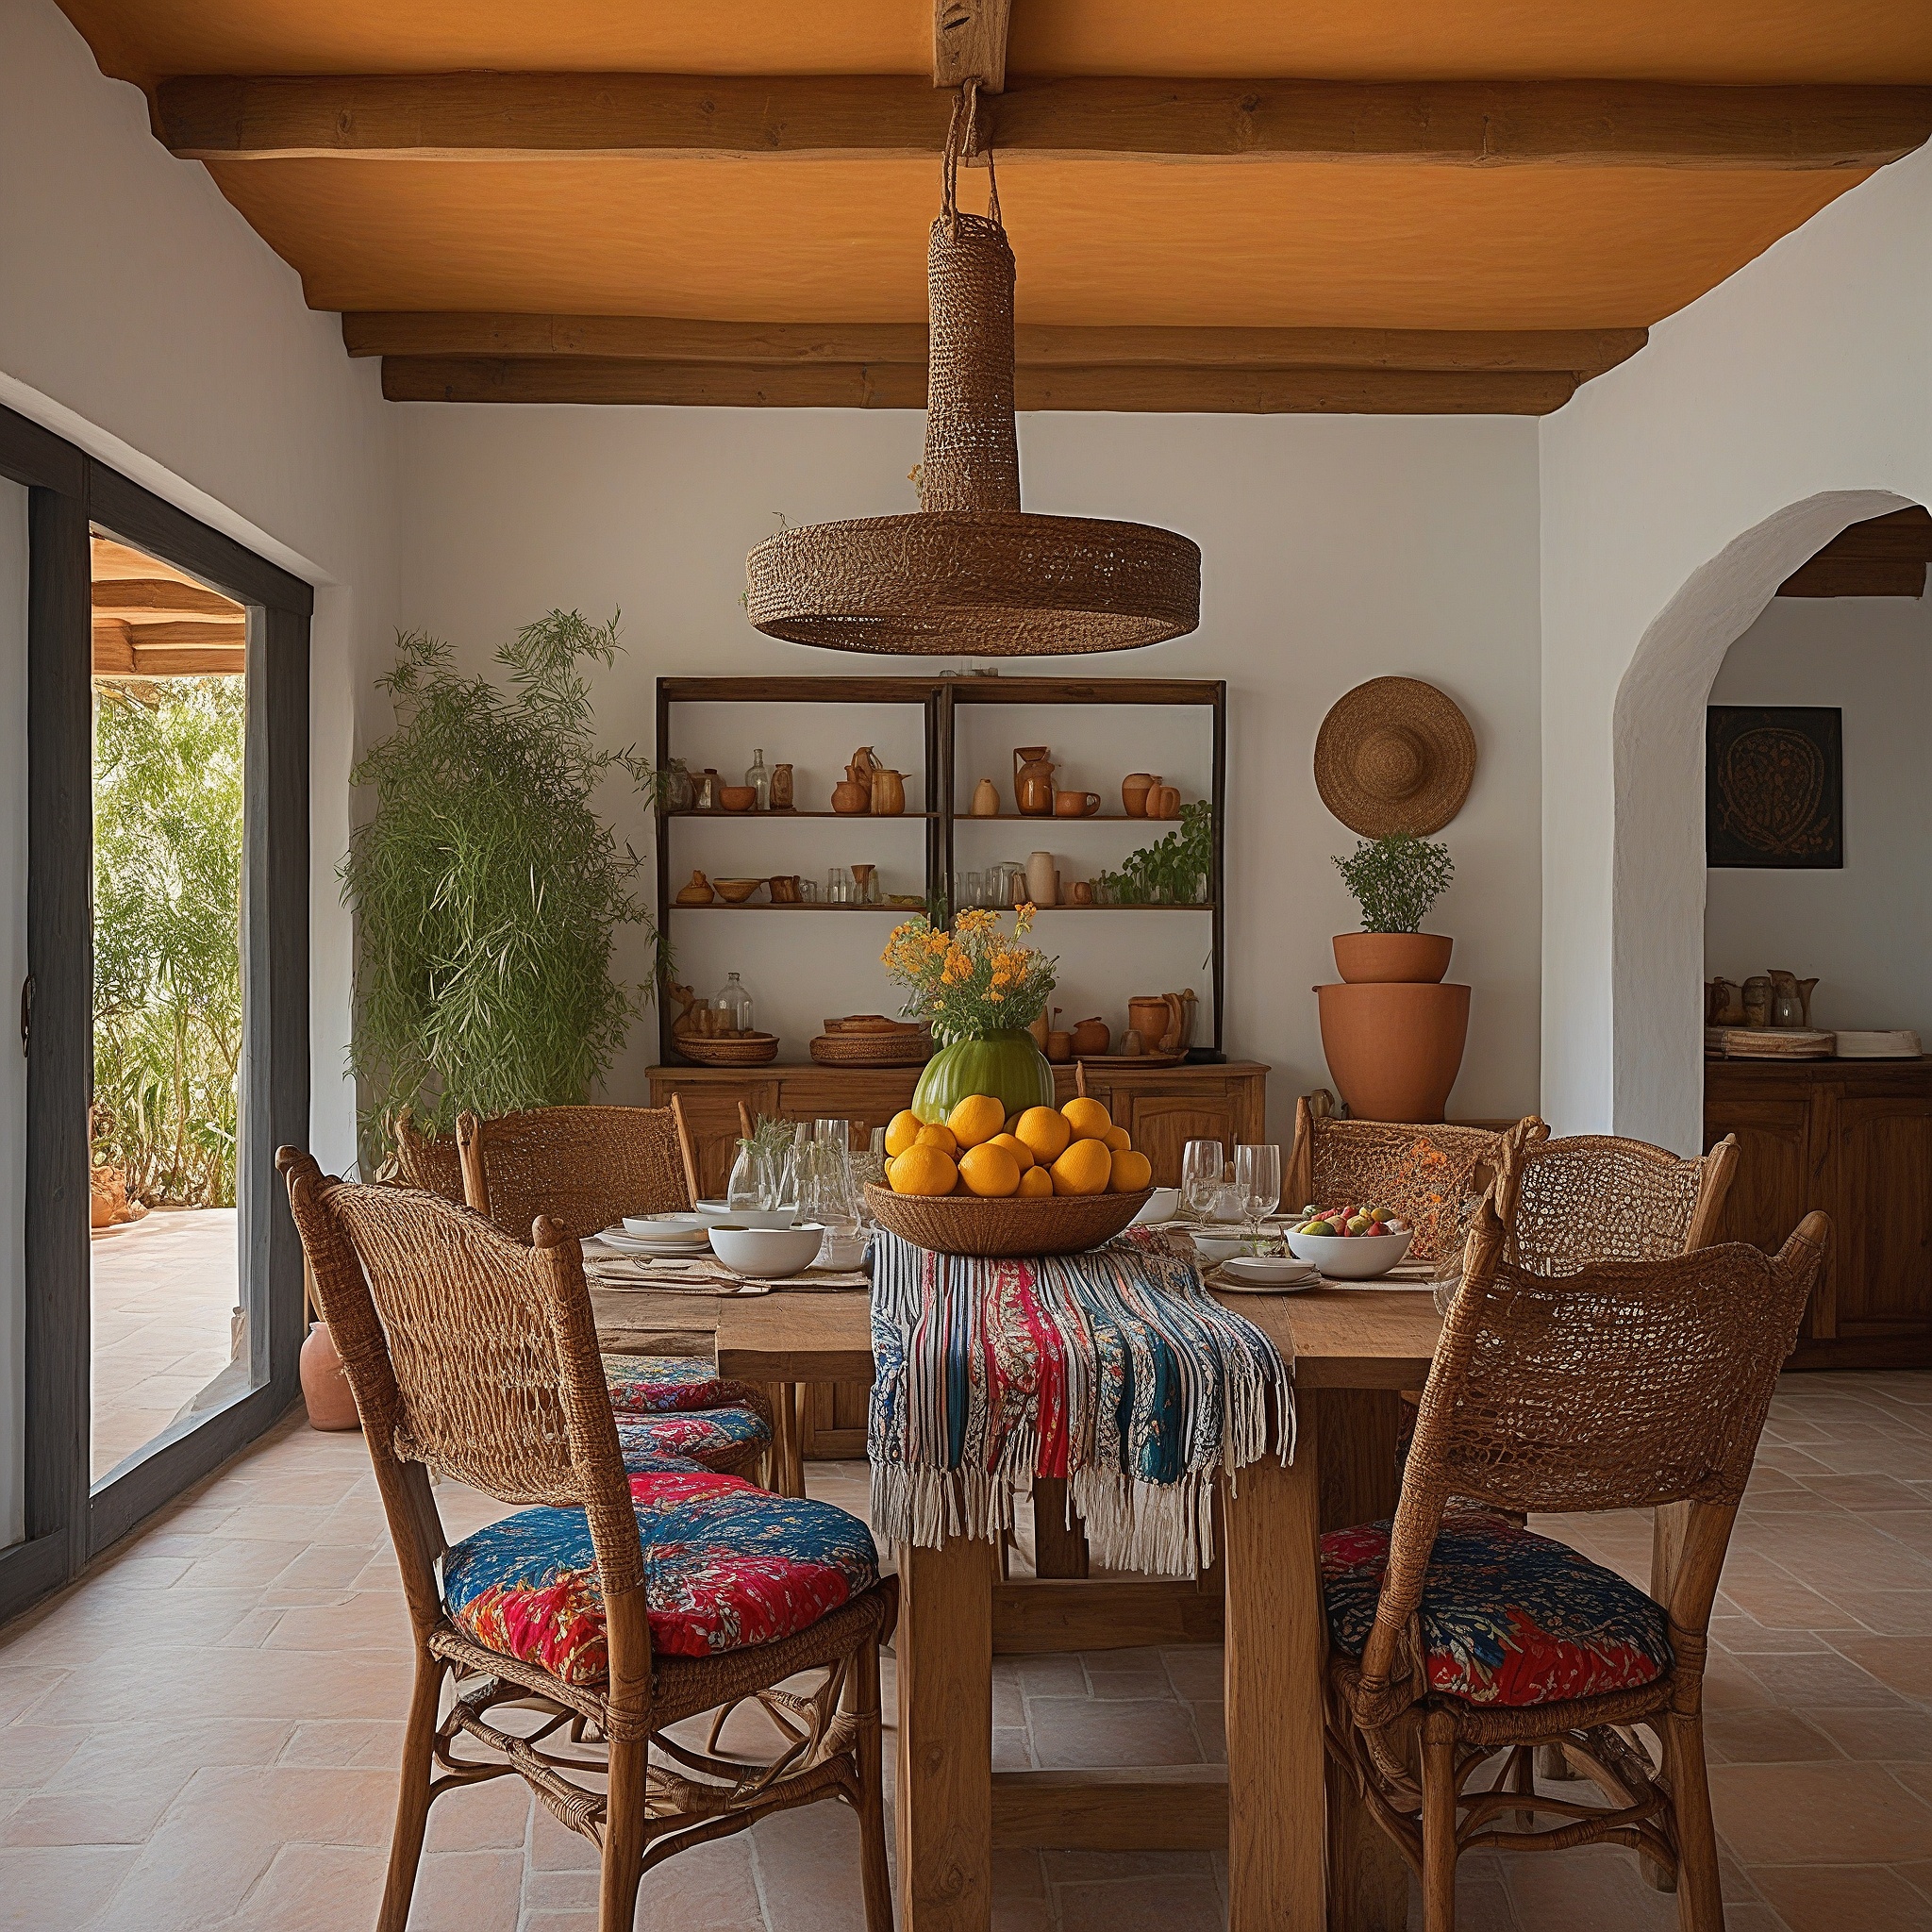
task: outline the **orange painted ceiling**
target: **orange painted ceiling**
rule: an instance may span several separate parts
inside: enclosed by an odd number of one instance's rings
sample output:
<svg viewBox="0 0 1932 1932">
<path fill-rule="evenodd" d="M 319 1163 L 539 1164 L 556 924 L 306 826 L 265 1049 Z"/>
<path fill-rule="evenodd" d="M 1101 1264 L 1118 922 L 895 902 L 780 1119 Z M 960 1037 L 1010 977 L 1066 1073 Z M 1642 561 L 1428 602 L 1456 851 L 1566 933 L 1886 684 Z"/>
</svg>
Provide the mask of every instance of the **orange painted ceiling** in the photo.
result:
<svg viewBox="0 0 1932 1932">
<path fill-rule="evenodd" d="M 1033 323 L 1507 328 L 1647 325 L 1693 299 L 1863 177 L 1856 173 L 1558 167 L 1077 162 L 1033 159 L 1002 168 L 1003 199 L 1019 259 L 1021 318 Z M 341 158 L 213 163 L 219 187 L 301 275 L 315 308 L 647 314 L 755 320 L 916 320 L 924 314 L 924 240 L 938 199 L 938 166 L 894 161 Z M 1380 79 L 1597 77 L 1729 83 L 1932 81 L 1932 4 L 1922 0 L 1014 0 L 1008 73 Z M 711 73 L 930 73 L 931 0 L 62 0 L 108 73 L 147 85 L 176 75 L 556 70 Z"/>
</svg>

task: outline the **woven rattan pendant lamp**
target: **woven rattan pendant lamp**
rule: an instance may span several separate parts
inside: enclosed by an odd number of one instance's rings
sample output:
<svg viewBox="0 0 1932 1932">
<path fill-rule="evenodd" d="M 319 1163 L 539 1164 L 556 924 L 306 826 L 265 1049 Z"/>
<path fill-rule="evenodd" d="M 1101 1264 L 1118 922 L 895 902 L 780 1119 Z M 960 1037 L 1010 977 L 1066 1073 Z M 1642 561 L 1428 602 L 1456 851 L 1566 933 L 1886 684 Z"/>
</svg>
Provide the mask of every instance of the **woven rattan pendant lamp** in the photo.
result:
<svg viewBox="0 0 1932 1932">
<path fill-rule="evenodd" d="M 776 534 L 749 554 L 747 610 L 758 630 L 797 642 L 848 651 L 938 656 L 1035 656 L 1097 653 L 1155 643 L 1193 630 L 1199 623 L 1200 552 L 1192 541 L 1165 529 L 1124 522 L 1030 514 L 1021 508 L 1014 418 L 1014 258 L 1001 223 L 995 180 L 985 219 L 958 210 L 956 170 L 973 125 L 976 90 L 970 82 L 956 101 L 944 158 L 942 210 L 930 236 L 928 403 L 918 513 L 803 526 Z"/>
</svg>

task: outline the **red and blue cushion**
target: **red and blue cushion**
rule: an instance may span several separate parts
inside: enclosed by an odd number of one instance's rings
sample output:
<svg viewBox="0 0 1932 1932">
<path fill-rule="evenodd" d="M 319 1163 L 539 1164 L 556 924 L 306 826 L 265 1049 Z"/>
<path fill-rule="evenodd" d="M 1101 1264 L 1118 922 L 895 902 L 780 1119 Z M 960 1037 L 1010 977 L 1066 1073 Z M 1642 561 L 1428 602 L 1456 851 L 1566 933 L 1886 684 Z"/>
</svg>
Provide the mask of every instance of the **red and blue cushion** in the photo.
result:
<svg viewBox="0 0 1932 1932">
<path fill-rule="evenodd" d="M 734 1406 L 714 1409 L 676 1411 L 647 1415 L 619 1412 L 615 1419 L 625 1467 L 631 1474 L 648 1473 L 653 1463 L 637 1458 L 680 1457 L 706 1468 L 737 1465 L 770 1442 L 770 1430 L 762 1417 L 748 1407 Z"/>
<path fill-rule="evenodd" d="M 828 1503 L 776 1497 L 734 1475 L 691 1470 L 633 1474 L 630 1485 L 644 1556 L 648 1621 L 655 1652 L 696 1657 L 775 1641 L 805 1629 L 878 1582 L 877 1557 L 870 1531 L 860 1520 Z M 597 1684 L 609 1675 L 603 1599 L 587 1518 L 581 1509 L 541 1507 L 519 1512 L 481 1530 L 446 1551 L 442 1561 L 443 1603 L 456 1627 L 484 1648 L 541 1667 L 570 1684 Z"/>
<path fill-rule="evenodd" d="M 719 1377 L 714 1363 L 701 1357 L 608 1354 L 601 1358 L 613 1409 L 621 1414 L 658 1414 L 746 1405 L 750 1391 L 746 1384 Z"/>
<path fill-rule="evenodd" d="M 1445 1510 L 1423 1588 L 1420 1623 L 1430 1690 L 1480 1705 L 1521 1707 L 1594 1696 L 1652 1683 L 1674 1666 L 1663 1609 L 1641 1590 L 1562 1543 L 1539 1536 L 1492 1512 L 1473 1507 Z M 1339 1651 L 1359 1657 L 1372 1628 L 1389 1556 L 1391 1525 L 1387 1521 L 1331 1532 L 1321 1537 L 1322 1574 L 1330 1635 Z"/>
</svg>

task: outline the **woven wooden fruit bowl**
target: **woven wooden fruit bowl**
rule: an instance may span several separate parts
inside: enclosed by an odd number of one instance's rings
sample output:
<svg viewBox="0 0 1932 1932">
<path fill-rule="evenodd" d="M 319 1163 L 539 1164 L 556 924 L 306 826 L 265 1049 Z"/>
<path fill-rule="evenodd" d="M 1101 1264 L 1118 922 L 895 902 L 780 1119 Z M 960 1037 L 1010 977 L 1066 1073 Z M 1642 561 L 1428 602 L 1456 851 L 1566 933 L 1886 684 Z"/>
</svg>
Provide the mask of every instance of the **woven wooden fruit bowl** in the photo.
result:
<svg viewBox="0 0 1932 1932">
<path fill-rule="evenodd" d="M 901 1194 L 874 1182 L 865 1189 L 869 1209 L 878 1224 L 911 1243 L 938 1252 L 989 1257 L 1012 1257 L 1075 1253 L 1093 1248 L 1124 1230 L 1151 1197 L 1154 1190 L 1079 1196 L 982 1198 L 964 1193 L 941 1196 Z"/>
<path fill-rule="evenodd" d="M 775 1060 L 779 1042 L 775 1035 L 759 1033 L 747 1035 L 714 1037 L 687 1036 L 675 1038 L 674 1046 L 684 1058 L 697 1064 L 728 1067 L 765 1064 Z"/>
</svg>

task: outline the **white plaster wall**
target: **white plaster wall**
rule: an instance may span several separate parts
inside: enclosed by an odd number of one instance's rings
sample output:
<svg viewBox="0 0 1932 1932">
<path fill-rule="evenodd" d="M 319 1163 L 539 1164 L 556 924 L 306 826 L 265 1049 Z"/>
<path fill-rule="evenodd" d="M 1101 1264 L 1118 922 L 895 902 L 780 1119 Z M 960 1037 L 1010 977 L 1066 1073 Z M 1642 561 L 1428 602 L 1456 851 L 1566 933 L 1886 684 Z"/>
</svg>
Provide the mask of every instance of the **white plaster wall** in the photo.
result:
<svg viewBox="0 0 1932 1932">
<path fill-rule="evenodd" d="M 1513 1115 L 1537 1096 L 1539 868 L 1536 430 L 1526 420 L 1060 415 L 1022 420 L 1025 500 L 1036 509 L 1143 519 L 1185 530 L 1204 550 L 1203 624 L 1192 637 L 1142 652 L 1045 665 L 1082 675 L 1227 677 L 1230 687 L 1228 1050 L 1273 1063 L 1272 1131 L 1291 1131 L 1292 1093 L 1327 1081 L 1310 988 L 1334 974 L 1328 937 L 1356 924 L 1329 856 L 1352 850 L 1354 838 L 1321 807 L 1310 774 L 1313 738 L 1326 708 L 1348 687 L 1381 673 L 1419 675 L 1445 687 L 1472 717 L 1482 758 L 1471 801 L 1448 831 L 1459 877 L 1429 923 L 1458 939 L 1452 974 L 1475 985 L 1469 1050 L 1452 1111 Z M 650 746 L 654 674 L 859 674 L 909 666 L 786 645 L 752 631 L 740 606 L 745 552 L 784 516 L 791 524 L 913 508 L 907 475 L 921 453 L 918 413 L 400 406 L 404 611 L 480 664 L 495 642 L 554 606 L 625 614 L 625 657 L 596 683 L 603 728 Z M 702 991 L 739 965 L 794 1054 L 826 1013 L 889 1009 L 890 990 L 873 963 L 889 921 L 858 939 L 842 921 L 693 914 L 675 926 L 682 968 Z M 1118 1026 L 1128 994 L 1204 982 L 1205 919 L 1042 920 L 1041 939 L 1062 956 L 1065 1018 L 1099 1012 Z M 997 722 L 960 776 L 1009 773 L 1008 746 L 1045 740 L 1070 757 L 1061 782 L 1117 797 L 1120 776 L 1145 767 L 1204 791 L 1207 750 L 1169 721 L 1151 741 L 1115 712 L 1105 724 L 1046 719 L 1035 732 Z M 915 887 L 920 846 L 912 827 L 784 827 L 786 860 L 750 826 L 680 827 L 682 864 L 758 874 L 874 858 Z M 917 742 L 872 724 L 824 739 L 794 717 L 707 726 L 720 771 L 741 769 L 755 745 L 793 761 L 821 794 L 857 742 L 874 737 L 889 762 L 911 763 Z M 1050 842 L 1071 877 L 1129 849 L 1116 827 L 1057 828 Z M 647 1023 L 611 1078 L 613 1094 L 637 1098 L 657 1035 Z M 1030 827 L 966 830 L 987 858 L 1027 856 Z M 609 804 L 626 836 L 647 852 L 650 825 L 629 799 Z"/>
<path fill-rule="evenodd" d="M 1827 1027 L 1909 1027 L 1932 1035 L 1932 764 L 1924 751 L 1932 733 L 1932 597 L 1815 599 L 1775 598 L 1727 654 L 1710 694 L 1712 703 L 1752 706 L 1829 706 L 1842 708 L 1844 866 L 1838 870 L 1709 869 L 1704 925 L 1706 972 L 1738 981 L 1776 965 L 1820 980 L 1810 1008 L 1813 1024 Z"/>
<path fill-rule="evenodd" d="M 10 1018 L 26 974 L 26 825 L 27 767 L 26 698 L 27 491 L 8 479 L 0 479 L 0 1012 Z M 10 1025 L 0 1020 L 0 1547 L 17 1541 L 24 1534 L 25 1212 L 26 1062 Z"/>
<path fill-rule="evenodd" d="M 343 1079 L 351 938 L 332 874 L 347 832 L 346 774 L 356 741 L 377 717 L 369 668 L 388 650 L 395 602 L 391 419 L 380 400 L 377 365 L 345 358 L 337 318 L 306 309 L 298 279 L 223 198 L 199 164 L 175 161 L 153 140 L 141 92 L 102 76 L 86 44 L 50 0 L 0 0 L 0 401 L 75 441 L 160 494 L 319 587 L 312 638 L 314 1145 L 326 1161 L 353 1158 L 353 1099 Z"/>
<path fill-rule="evenodd" d="M 1847 523 L 1932 496 L 1932 150 L 1878 173 L 1694 304 L 1657 327 L 1644 353 L 1591 384 L 1541 426 L 1543 831 L 1542 1109 L 1562 1131 L 1615 1129 L 1687 1150 L 1698 1144 L 1701 1111 L 1698 982 L 1703 973 L 1702 707 L 1724 653 L 1766 605 L 1781 577 Z"/>
</svg>

